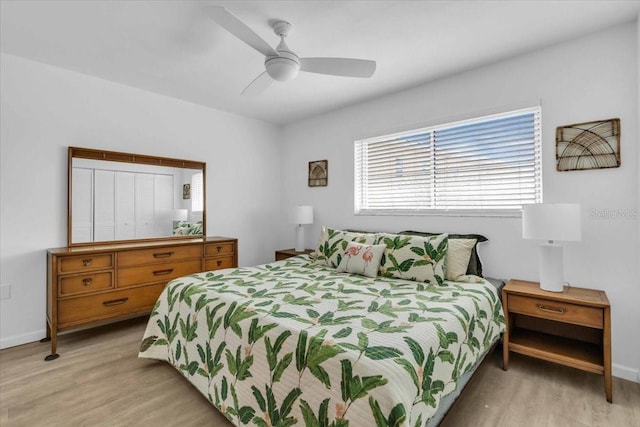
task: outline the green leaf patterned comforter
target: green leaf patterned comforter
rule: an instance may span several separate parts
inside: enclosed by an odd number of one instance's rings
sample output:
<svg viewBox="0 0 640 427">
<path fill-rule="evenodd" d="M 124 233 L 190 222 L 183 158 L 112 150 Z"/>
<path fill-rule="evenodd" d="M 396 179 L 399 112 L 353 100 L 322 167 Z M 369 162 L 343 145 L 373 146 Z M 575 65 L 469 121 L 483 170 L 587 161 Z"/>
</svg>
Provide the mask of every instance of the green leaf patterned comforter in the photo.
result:
<svg viewBox="0 0 640 427">
<path fill-rule="evenodd" d="M 443 396 L 456 389 L 457 381 L 498 338 L 505 325 L 502 308 L 495 288 L 487 282 L 473 283 L 446 282 L 440 286 L 382 277 L 372 278 L 341 273 L 329 267 L 313 264 L 308 256 L 298 256 L 287 260 L 259 266 L 202 273 L 176 279 L 167 286 L 154 308 L 141 344 L 139 357 L 163 360 L 173 365 L 235 425 L 332 427 L 389 426 L 423 426 L 434 415 Z"/>
</svg>

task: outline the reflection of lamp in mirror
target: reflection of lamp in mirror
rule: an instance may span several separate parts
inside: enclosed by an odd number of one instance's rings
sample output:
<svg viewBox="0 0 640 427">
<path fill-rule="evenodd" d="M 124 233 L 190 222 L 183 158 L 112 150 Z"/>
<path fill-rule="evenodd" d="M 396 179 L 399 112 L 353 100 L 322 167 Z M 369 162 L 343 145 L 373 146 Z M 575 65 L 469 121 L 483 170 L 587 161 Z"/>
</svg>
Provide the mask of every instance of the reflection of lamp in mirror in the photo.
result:
<svg viewBox="0 0 640 427">
<path fill-rule="evenodd" d="M 296 239 L 295 252 L 302 252 L 305 250 L 304 225 L 313 223 L 313 206 L 295 206 L 293 213 L 293 223 L 297 224 L 296 231 Z"/>
<path fill-rule="evenodd" d="M 576 204 L 561 203 L 553 204 L 546 203 L 544 204 L 536 204 L 524 205 L 522 219 L 524 239 L 548 240 L 549 243 L 540 245 L 540 288 L 547 291 L 558 292 L 563 292 L 564 286 L 562 252 L 562 246 L 553 241 L 581 241 L 581 212 L 580 205 Z"/>
</svg>

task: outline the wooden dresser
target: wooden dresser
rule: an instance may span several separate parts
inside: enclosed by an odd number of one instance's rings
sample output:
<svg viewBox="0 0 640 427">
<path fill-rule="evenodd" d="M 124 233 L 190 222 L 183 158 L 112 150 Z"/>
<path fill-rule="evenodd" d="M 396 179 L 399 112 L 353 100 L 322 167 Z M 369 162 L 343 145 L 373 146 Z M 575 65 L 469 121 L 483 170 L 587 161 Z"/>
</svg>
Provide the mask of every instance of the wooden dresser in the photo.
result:
<svg viewBox="0 0 640 427">
<path fill-rule="evenodd" d="M 237 267 L 237 239 L 221 237 L 208 237 L 188 240 L 169 240 L 96 246 L 49 249 L 47 255 L 47 340 L 51 339 L 51 353 L 44 360 L 57 359 L 57 336 L 58 332 L 149 314 L 167 282 L 178 277 L 203 271 Z"/>
</svg>

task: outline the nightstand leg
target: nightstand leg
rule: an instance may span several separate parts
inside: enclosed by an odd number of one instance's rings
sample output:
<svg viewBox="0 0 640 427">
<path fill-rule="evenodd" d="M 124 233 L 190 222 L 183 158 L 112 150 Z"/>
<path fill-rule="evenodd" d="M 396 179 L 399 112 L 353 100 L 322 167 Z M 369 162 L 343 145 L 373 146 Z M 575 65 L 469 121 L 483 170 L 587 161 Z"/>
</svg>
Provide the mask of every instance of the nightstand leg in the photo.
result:
<svg viewBox="0 0 640 427">
<path fill-rule="evenodd" d="M 509 354 L 508 345 L 504 339 L 503 342 L 503 370 L 507 372 L 509 365 Z"/>
<path fill-rule="evenodd" d="M 509 367 L 509 336 L 508 329 L 506 329 L 503 335 L 503 371 L 507 371 Z"/>
<path fill-rule="evenodd" d="M 502 295 L 503 310 L 505 314 L 505 320 L 506 324 L 504 333 L 503 334 L 503 370 L 507 372 L 509 365 L 509 336 L 511 320 L 508 313 L 507 304 L 507 295 L 503 290 Z"/>
<path fill-rule="evenodd" d="M 606 398 L 609 403 L 612 403 L 612 389 L 611 354 L 611 335 L 610 308 L 606 307 L 604 312 L 603 345 L 604 379 L 605 390 Z"/>
</svg>

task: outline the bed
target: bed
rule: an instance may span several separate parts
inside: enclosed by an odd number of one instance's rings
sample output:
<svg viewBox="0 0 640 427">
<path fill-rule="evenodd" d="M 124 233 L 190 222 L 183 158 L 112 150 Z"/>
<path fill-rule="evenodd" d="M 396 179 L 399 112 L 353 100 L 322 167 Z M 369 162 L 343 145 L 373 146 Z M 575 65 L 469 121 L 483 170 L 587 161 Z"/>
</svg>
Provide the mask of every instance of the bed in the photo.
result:
<svg viewBox="0 0 640 427">
<path fill-rule="evenodd" d="M 504 328 L 504 319 L 498 291 L 494 285 L 476 276 L 459 276 L 470 283 L 443 279 L 426 282 L 393 277 L 393 268 L 381 269 L 385 274 L 372 277 L 340 271 L 335 262 L 302 255 L 269 264 L 201 273 L 176 279 L 167 286 L 154 307 L 141 344 L 139 357 L 166 361 L 176 368 L 234 425 L 281 426 L 420 426 L 437 424 L 474 370 L 496 342 Z M 393 254 L 387 249 L 383 255 L 390 266 Z"/>
</svg>

